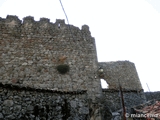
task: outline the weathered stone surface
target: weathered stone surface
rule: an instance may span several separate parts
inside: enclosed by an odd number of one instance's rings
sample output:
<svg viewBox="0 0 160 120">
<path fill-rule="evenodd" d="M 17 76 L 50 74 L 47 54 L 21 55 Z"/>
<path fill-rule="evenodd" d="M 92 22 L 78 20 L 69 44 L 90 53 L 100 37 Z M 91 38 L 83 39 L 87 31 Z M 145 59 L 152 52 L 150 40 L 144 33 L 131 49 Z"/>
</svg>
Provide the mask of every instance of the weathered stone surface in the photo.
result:
<svg viewBox="0 0 160 120">
<path fill-rule="evenodd" d="M 59 90 L 65 90 L 67 91 L 72 90 L 74 91 L 80 88 L 87 88 L 86 85 L 90 88 L 100 88 L 99 79 L 91 79 L 95 82 L 88 85 L 89 77 L 94 76 L 95 72 L 98 68 L 97 64 L 98 62 L 96 54 L 95 39 L 91 35 L 89 30 L 89 26 L 83 25 L 81 29 L 72 25 L 69 25 L 72 31 L 72 35 L 68 27 L 68 25 L 62 20 L 57 19 L 55 23 L 51 23 L 50 21 L 42 19 L 39 21 L 35 21 L 29 17 L 24 18 L 23 22 L 15 16 L 10 16 L 0 22 L 0 56 L 2 56 L 0 60 L 0 82 L 6 83 L 21 84 L 32 87 L 43 88 L 56 88 Z M 70 68 L 69 72 L 63 75 L 56 70 L 56 66 L 62 64 L 68 64 Z M 93 91 L 97 93 L 93 95 L 93 92 L 88 89 L 89 96 L 99 96 L 102 91 Z"/>
<path fill-rule="evenodd" d="M 12 114 L 5 117 L 10 120 L 17 118 L 13 115 L 15 114 Z"/>
<path fill-rule="evenodd" d="M 120 93 L 121 92 L 112 90 L 110 91 L 104 91 L 103 94 L 103 98 L 105 102 L 106 106 L 108 106 L 113 112 L 118 110 L 122 108 L 122 106 Z M 133 92 L 129 92 L 127 91 L 125 92 L 124 90 L 123 94 L 124 102 L 125 105 L 128 109 L 132 107 L 133 106 L 141 104 L 145 102 L 146 100 L 145 96 L 143 91 L 139 93 L 135 92 L 137 91 Z"/>
<path fill-rule="evenodd" d="M 53 120 L 53 119 L 57 120 L 68 119 L 66 118 L 73 120 L 85 119 L 89 114 L 88 102 L 87 101 L 83 94 L 81 96 L 81 94 L 77 96 L 70 94 L 61 94 L 49 92 L 32 91 L 20 90 L 16 91 L 11 89 L 3 88 L 2 93 L 8 92 L 7 93 L 8 97 L 4 94 L 0 96 L 0 101 L 1 99 L 2 103 L 0 107 L 0 120 L 7 119 L 7 120 L 18 119 L 23 120 L 27 119 L 30 120 L 34 120 L 36 116 L 36 120 L 40 119 L 47 120 Z M 7 99 L 9 98 L 13 100 L 11 100 Z"/>
<path fill-rule="evenodd" d="M 76 101 L 70 101 L 71 107 L 76 108 L 77 106 L 77 105 Z"/>
<path fill-rule="evenodd" d="M 112 115 L 112 120 L 121 120 L 121 114 L 117 112 L 113 112 Z"/>
<path fill-rule="evenodd" d="M 98 63 L 96 51 L 95 39 L 90 35 L 89 26 L 83 25 L 81 31 L 79 28 L 72 25 L 66 25 L 64 21 L 57 19 L 55 23 L 51 23 L 49 19 L 41 18 L 40 21 L 35 21 L 33 17 L 29 16 L 24 18 L 23 22 L 16 16 L 8 16 L 4 19 L 0 18 L 0 81 L 1 85 L 0 92 L 0 119 L 10 119 L 31 120 L 35 119 L 54 120 L 84 120 L 88 119 L 95 120 L 100 120 L 101 118 L 107 119 L 111 119 L 111 112 L 105 109 L 105 113 L 101 112 L 101 108 L 104 108 L 98 104 L 100 103 L 103 105 L 100 101 L 101 96 L 104 96 L 106 102 L 109 108 L 116 110 L 120 108 L 120 104 L 118 92 L 116 93 L 102 93 L 100 82 L 99 78 L 104 78 L 109 84 L 109 88 L 118 89 L 118 80 L 120 80 L 122 87 L 127 89 L 138 90 L 137 92 L 142 89 L 134 64 L 127 61 L 123 61 L 104 63 Z M 136 94 L 131 92 L 124 94 L 125 102 L 127 107 L 141 103 L 144 99 L 144 94 Z M 61 74 L 56 70 L 57 66 L 62 64 L 66 64 L 69 65 L 69 70 L 66 74 Z M 64 94 L 64 91 L 78 91 L 87 90 L 87 94 L 73 95 L 74 93 Z M 41 89 L 51 89 L 58 91 L 54 93 L 48 91 L 42 92 Z M 104 71 L 101 75 L 97 72 L 99 67 L 103 67 Z M 26 86 L 26 88 L 21 89 L 16 87 L 13 88 L 12 85 Z M 3 87 L 3 84 L 13 84 L 8 87 Z M 87 98 L 94 100 L 90 103 Z M 37 91 L 32 88 L 37 88 L 40 90 Z M 30 88 L 26 90 L 29 86 Z"/>
<path fill-rule="evenodd" d="M 2 113 L 0 113 L 0 120 L 3 120 L 4 117 Z"/>
<path fill-rule="evenodd" d="M 12 113 L 12 107 L 10 108 L 11 107 L 6 107 L 4 106 L 2 110 L 2 113 L 6 115 L 8 115 Z"/>
<path fill-rule="evenodd" d="M 104 79 L 108 84 L 109 89 L 119 89 L 119 83 L 120 83 L 122 88 L 127 89 L 137 90 L 141 90 L 143 89 L 137 73 L 136 68 L 134 64 L 134 63 L 127 61 L 118 61 L 114 62 L 102 62 L 98 63 L 101 68 L 103 69 L 103 73 L 100 76 L 100 78 Z"/>
<path fill-rule="evenodd" d="M 158 92 L 145 92 L 146 100 L 149 100 L 147 101 L 155 99 L 156 100 L 160 100 L 160 91 L 156 91 Z"/>
<path fill-rule="evenodd" d="M 79 109 L 79 113 L 82 114 L 89 114 L 89 110 L 88 107 L 82 107 Z"/>
<path fill-rule="evenodd" d="M 3 103 L 4 106 L 8 106 L 9 107 L 13 106 L 13 100 L 5 100 Z"/>
<path fill-rule="evenodd" d="M 21 105 L 15 105 L 14 108 L 15 113 L 16 112 L 20 112 L 21 108 Z"/>
</svg>

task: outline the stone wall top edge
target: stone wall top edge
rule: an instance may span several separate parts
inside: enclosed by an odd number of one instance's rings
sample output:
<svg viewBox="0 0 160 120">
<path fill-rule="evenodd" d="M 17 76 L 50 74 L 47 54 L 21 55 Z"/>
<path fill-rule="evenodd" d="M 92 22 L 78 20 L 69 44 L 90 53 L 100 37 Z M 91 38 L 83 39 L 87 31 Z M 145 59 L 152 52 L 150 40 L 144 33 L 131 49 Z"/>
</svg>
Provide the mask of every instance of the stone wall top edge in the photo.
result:
<svg viewBox="0 0 160 120">
<path fill-rule="evenodd" d="M 123 87 L 122 91 L 125 92 L 144 92 L 144 90 L 142 89 L 138 90 L 128 89 L 124 89 Z M 102 92 L 119 92 L 119 89 L 102 89 Z"/>
<path fill-rule="evenodd" d="M 72 27 L 73 28 L 77 28 L 75 29 L 79 28 L 77 29 L 84 31 L 85 29 L 85 31 L 89 31 L 89 26 L 87 25 L 82 25 L 81 29 L 79 29 L 80 28 L 70 24 L 69 25 L 65 23 L 65 20 L 63 19 L 56 19 L 55 23 L 51 22 L 50 23 L 50 19 L 43 17 L 40 18 L 39 21 L 34 20 L 34 17 L 32 16 L 27 16 L 22 19 L 24 20 L 21 20 L 17 17 L 19 16 L 13 15 L 7 15 L 6 18 L 4 18 L 0 17 L 0 22 L 12 22 L 13 20 L 17 22 L 18 24 L 23 25 L 25 23 L 33 23 L 31 24 L 38 23 L 42 23 L 42 21 L 45 25 L 45 23 L 54 24 L 60 24 L 58 23 L 62 24 L 67 27 L 68 26 Z"/>
<path fill-rule="evenodd" d="M 144 92 L 147 93 L 160 93 L 160 91 L 151 91 L 149 92 Z"/>
<path fill-rule="evenodd" d="M 125 63 L 134 64 L 134 63 L 127 60 L 123 60 L 125 61 L 115 61 L 103 62 L 98 62 L 98 64 L 108 64 L 106 65 L 111 64 L 120 63 L 118 64 Z"/>
</svg>

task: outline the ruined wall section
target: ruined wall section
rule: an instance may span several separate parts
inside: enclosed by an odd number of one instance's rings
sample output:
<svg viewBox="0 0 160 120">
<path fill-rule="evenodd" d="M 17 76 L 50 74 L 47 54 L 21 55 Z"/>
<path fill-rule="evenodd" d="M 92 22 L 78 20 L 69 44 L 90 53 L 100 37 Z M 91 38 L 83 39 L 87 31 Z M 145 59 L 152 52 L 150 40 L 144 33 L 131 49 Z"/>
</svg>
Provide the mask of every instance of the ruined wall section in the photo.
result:
<svg viewBox="0 0 160 120">
<path fill-rule="evenodd" d="M 146 103 L 146 98 L 144 92 L 144 91 L 128 90 L 123 90 L 123 94 L 124 104 L 127 109 L 126 109 L 128 113 L 128 109 L 129 111 L 131 107 L 138 106 L 136 105 L 143 104 L 145 101 Z M 103 98 L 105 102 L 105 103 L 111 110 L 112 111 L 114 112 L 119 110 L 122 109 L 122 102 L 121 102 L 122 100 L 120 95 L 120 91 L 119 90 L 103 89 Z"/>
<path fill-rule="evenodd" d="M 64 20 L 57 19 L 55 23 L 51 23 L 48 18 L 41 18 L 40 21 L 35 21 L 33 17 L 30 16 L 23 19 L 23 22 L 15 16 L 7 16 L 7 19 L 0 18 L 0 82 L 5 83 L 20 84 L 37 88 L 48 88 L 67 91 L 77 90 L 79 89 L 88 90 L 89 94 L 94 93 L 94 95 L 99 95 L 100 91 L 100 84 L 99 79 L 95 79 L 95 73 L 98 68 L 97 56 L 96 54 L 95 39 L 91 36 L 88 25 L 83 25 L 81 30 L 77 27 L 71 25 L 66 25 Z M 63 75 L 58 73 L 56 66 L 62 64 L 68 64 L 70 68 L 69 72 Z M 68 28 L 70 27 L 72 34 Z"/>
<path fill-rule="evenodd" d="M 141 83 L 138 76 L 135 65 L 134 64 L 134 63 L 127 61 L 118 61 L 116 62 L 101 62 L 99 63 L 99 67 L 102 67 L 104 71 L 104 72 L 100 77 L 104 79 L 109 85 L 109 89 L 119 89 L 119 85 L 118 80 L 119 78 L 119 81 L 123 89 L 134 90 L 141 90 L 143 89 L 141 85 Z"/>
<path fill-rule="evenodd" d="M 159 100 L 160 102 L 160 91 L 157 91 L 153 92 L 145 92 L 145 94 L 147 101 L 154 100 L 152 99 L 156 100 Z"/>
</svg>

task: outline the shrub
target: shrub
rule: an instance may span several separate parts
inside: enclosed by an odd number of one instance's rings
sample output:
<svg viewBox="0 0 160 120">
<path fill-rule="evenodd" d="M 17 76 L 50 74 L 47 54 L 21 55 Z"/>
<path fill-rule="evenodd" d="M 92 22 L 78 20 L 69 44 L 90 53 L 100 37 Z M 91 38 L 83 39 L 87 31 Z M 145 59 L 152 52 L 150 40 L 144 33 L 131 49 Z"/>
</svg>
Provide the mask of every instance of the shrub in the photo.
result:
<svg viewBox="0 0 160 120">
<path fill-rule="evenodd" d="M 69 70 L 69 66 L 65 64 L 63 65 L 58 65 L 56 68 L 59 73 L 64 74 L 68 72 Z"/>
</svg>

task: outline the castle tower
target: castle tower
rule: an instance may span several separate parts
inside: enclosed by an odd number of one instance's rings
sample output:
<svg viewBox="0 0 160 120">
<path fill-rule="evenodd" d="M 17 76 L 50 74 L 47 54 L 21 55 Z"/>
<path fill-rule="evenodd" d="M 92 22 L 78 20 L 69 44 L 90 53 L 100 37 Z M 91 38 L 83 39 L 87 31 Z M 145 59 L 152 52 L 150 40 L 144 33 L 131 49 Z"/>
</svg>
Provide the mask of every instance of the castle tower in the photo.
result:
<svg viewBox="0 0 160 120">
<path fill-rule="evenodd" d="M 17 16 L 7 16 L 7 19 L 0 18 L 0 82 L 5 83 L 15 84 L 37 88 L 46 88 L 65 91 L 87 90 L 89 96 L 100 96 L 101 92 L 101 88 L 99 79 L 94 77 L 98 68 L 98 64 L 95 43 L 95 39 L 91 36 L 88 25 L 83 25 L 81 31 L 79 28 L 72 25 L 66 25 L 64 20 L 57 19 L 55 23 L 51 23 L 49 19 L 45 18 L 41 18 L 40 21 L 35 21 L 33 17 L 29 16 L 24 18 L 23 21 L 19 20 Z M 60 66 L 62 70 L 58 71 L 58 66 Z"/>
</svg>

